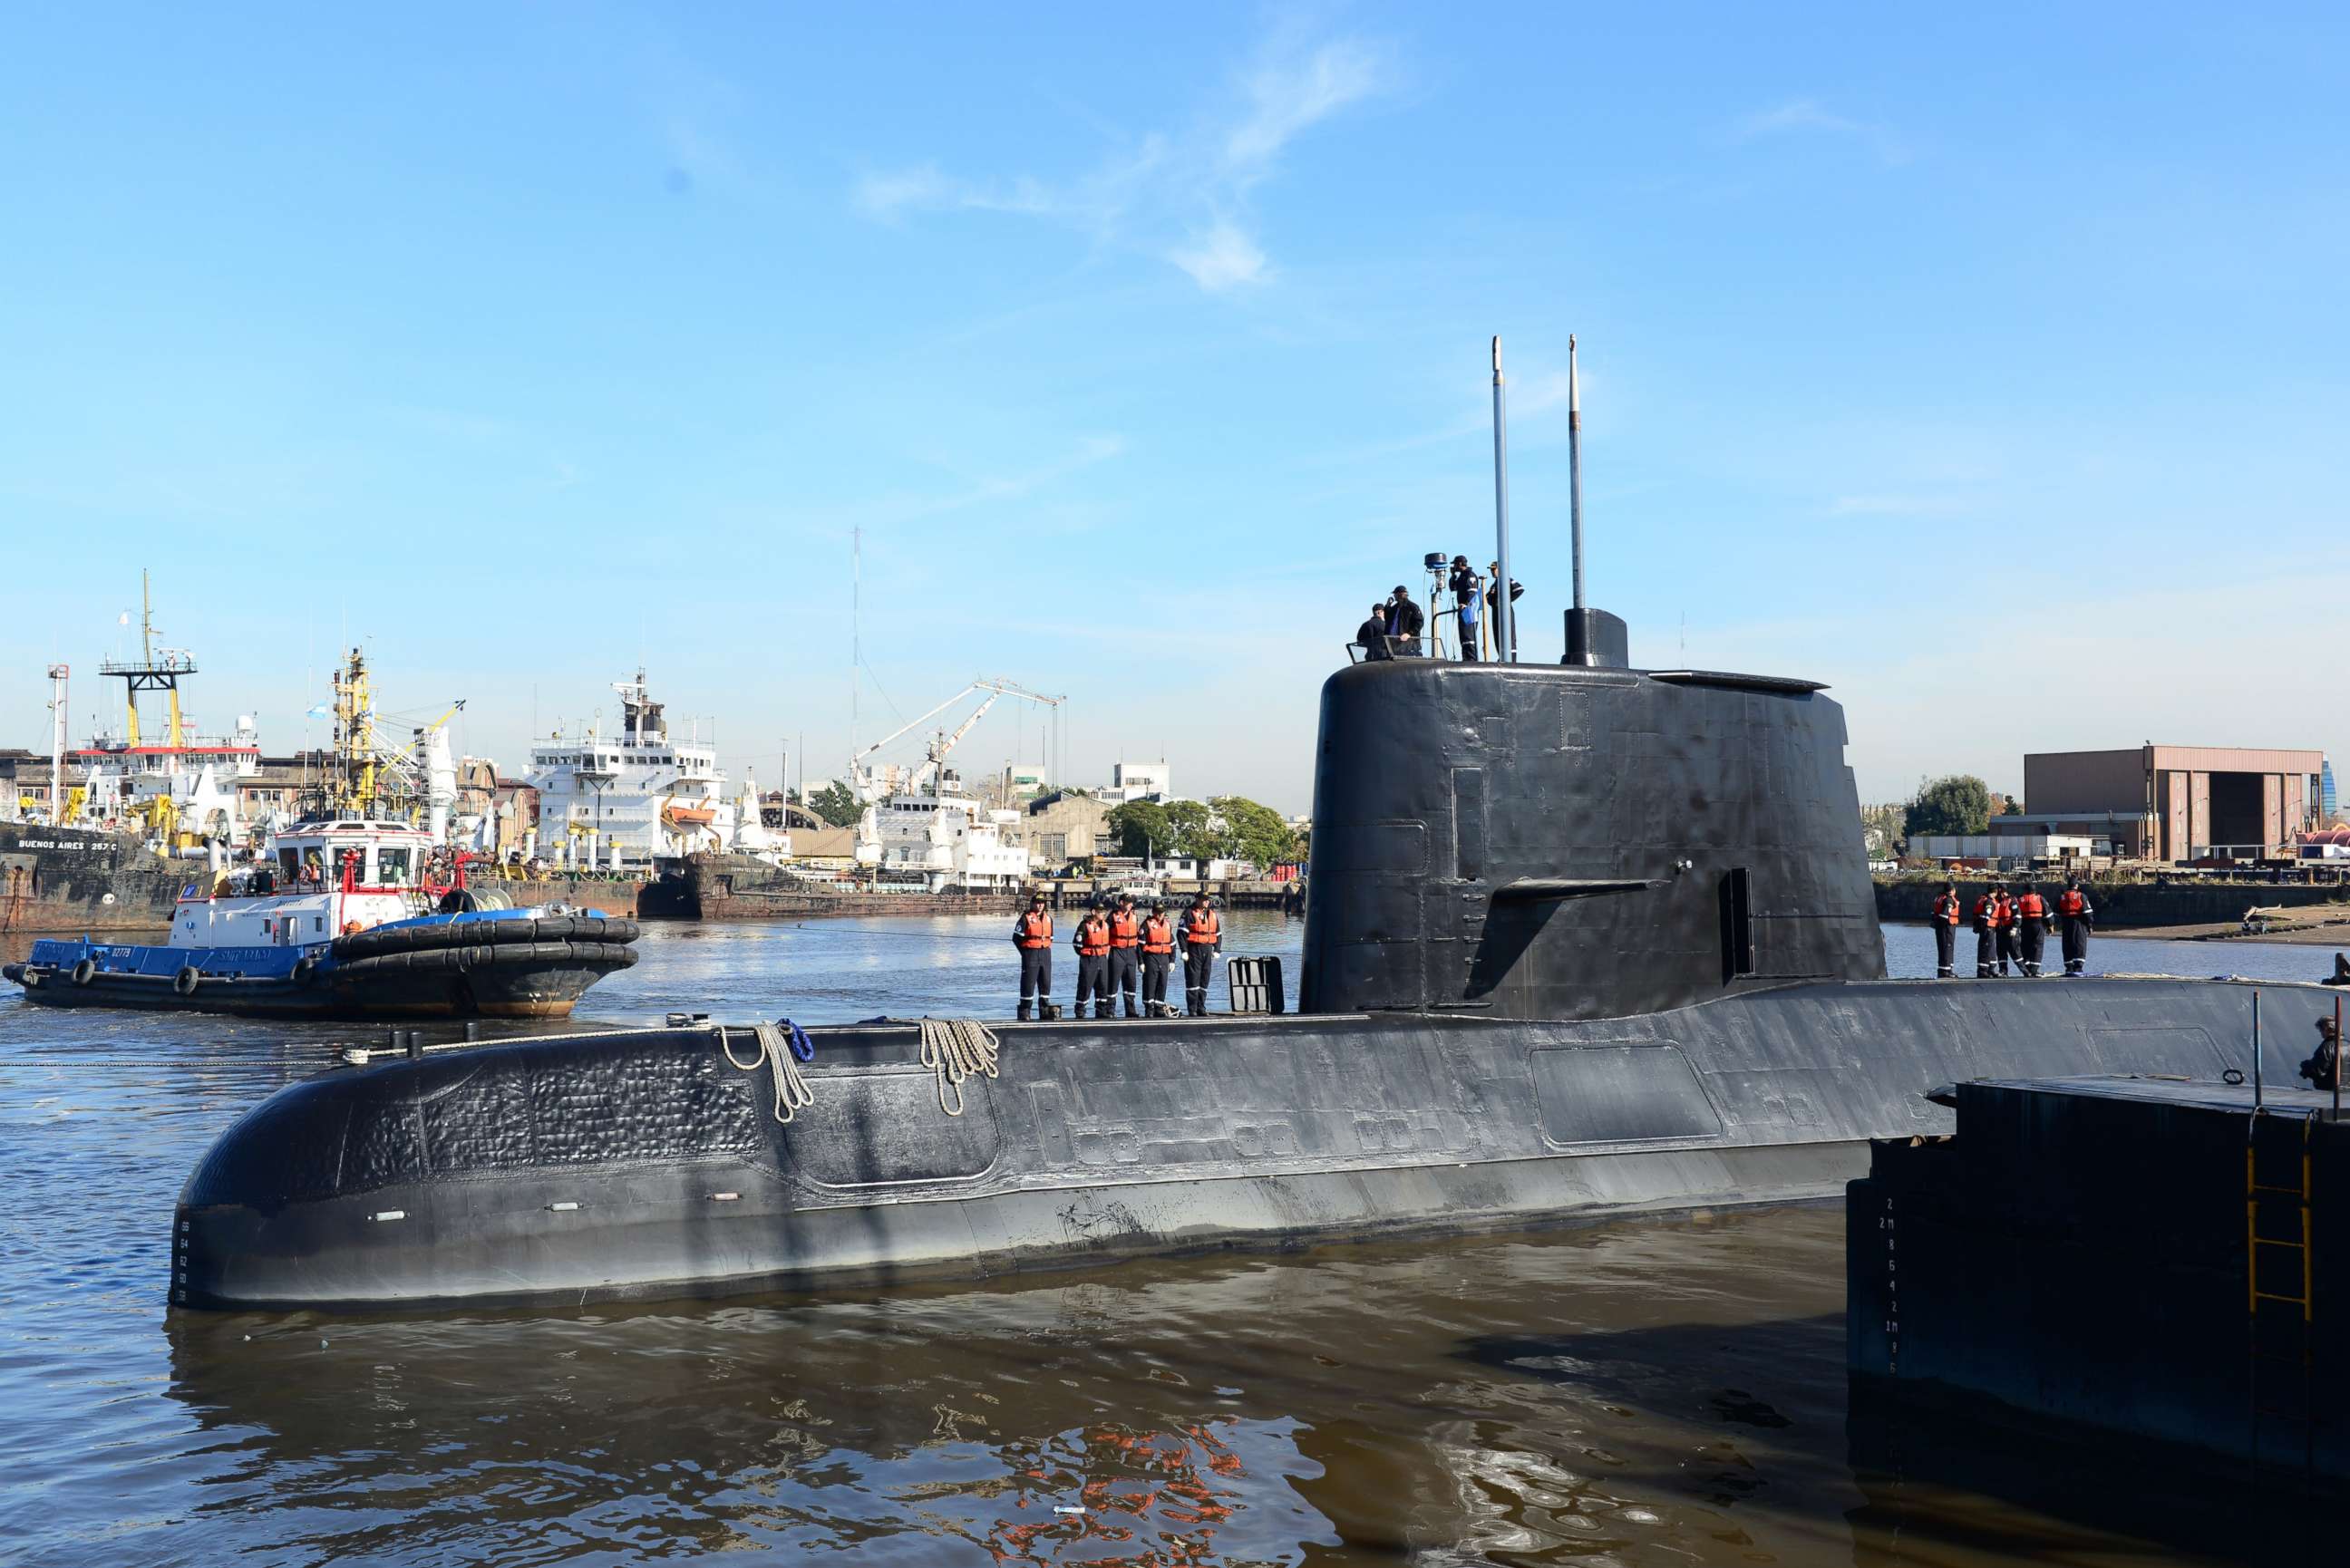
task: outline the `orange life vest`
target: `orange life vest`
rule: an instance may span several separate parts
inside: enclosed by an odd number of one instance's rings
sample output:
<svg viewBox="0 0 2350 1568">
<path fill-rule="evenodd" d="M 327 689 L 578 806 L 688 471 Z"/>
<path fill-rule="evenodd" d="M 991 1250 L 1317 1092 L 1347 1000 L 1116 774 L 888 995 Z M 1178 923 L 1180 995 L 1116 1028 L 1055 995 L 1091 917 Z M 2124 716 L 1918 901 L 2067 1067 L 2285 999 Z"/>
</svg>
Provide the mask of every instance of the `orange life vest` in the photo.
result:
<svg viewBox="0 0 2350 1568">
<path fill-rule="evenodd" d="M 1961 920 L 1960 902 L 1955 895 L 1945 894 L 1938 897 L 1933 906 L 1932 921 L 1955 926 Z"/>
<path fill-rule="evenodd" d="M 1983 895 L 1975 901 L 1973 911 L 1975 920 L 1986 929 L 1996 930 L 2003 928 L 2010 922 L 2012 909 L 2003 896 Z"/>
<path fill-rule="evenodd" d="M 1149 954 L 1169 955 L 1174 951 L 1174 932 L 1172 925 L 1162 917 L 1154 915 L 1143 921 L 1141 932 L 1143 951 Z"/>
<path fill-rule="evenodd" d="M 1115 949 L 1131 949 L 1139 944 L 1139 922 L 1131 912 L 1121 911 L 1112 914 L 1109 920 L 1110 944 Z"/>
<path fill-rule="evenodd" d="M 2045 902 L 2036 890 L 2026 892 L 2017 902 L 2016 912 L 2021 919 L 2043 919 L 2047 911 Z"/>
<path fill-rule="evenodd" d="M 2075 889 L 2067 889 L 2059 895 L 2057 905 L 2058 913 L 2066 917 L 2078 917 L 2086 911 L 2086 901 L 2085 896 Z"/>
<path fill-rule="evenodd" d="M 1194 945 L 1211 944 L 1218 940 L 1220 934 L 1219 919 L 1213 910 L 1209 909 L 1194 919 L 1187 930 L 1188 940 Z"/>
<path fill-rule="evenodd" d="M 1995 929 L 2003 929 L 2014 923 L 2014 905 L 2005 895 L 2001 895 L 1992 903 L 1991 924 Z"/>
<path fill-rule="evenodd" d="M 1018 945 L 1024 949 L 1041 949 L 1049 947 L 1053 938 L 1053 924 L 1049 912 L 1033 911 L 1022 915 L 1017 924 L 1015 935 Z"/>
<path fill-rule="evenodd" d="M 1089 915 L 1080 921 L 1075 934 L 1075 948 L 1081 956 L 1100 956 L 1107 953 L 1111 942 L 1108 924 L 1097 915 Z"/>
</svg>

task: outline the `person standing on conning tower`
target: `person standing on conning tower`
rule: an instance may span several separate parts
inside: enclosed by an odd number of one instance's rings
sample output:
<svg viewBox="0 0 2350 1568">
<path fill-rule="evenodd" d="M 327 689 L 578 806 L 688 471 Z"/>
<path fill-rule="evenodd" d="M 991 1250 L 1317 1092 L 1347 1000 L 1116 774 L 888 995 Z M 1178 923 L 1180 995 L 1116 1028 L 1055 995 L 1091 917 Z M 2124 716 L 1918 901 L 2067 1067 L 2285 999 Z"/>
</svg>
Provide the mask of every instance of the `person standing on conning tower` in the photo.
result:
<svg viewBox="0 0 2350 1568">
<path fill-rule="evenodd" d="M 1962 919 L 1962 912 L 1955 881 L 1946 881 L 1931 909 L 1930 921 L 1935 938 L 1937 955 L 1937 978 L 1953 978 L 1955 974 L 1955 944 L 1956 931 Z"/>
<path fill-rule="evenodd" d="M 1027 910 L 1016 919 L 1013 937 L 1020 956 L 1021 994 L 1016 1015 L 1021 1022 L 1032 1019 L 1032 1008 L 1040 1016 L 1049 1004 L 1050 961 L 1054 927 L 1043 893 L 1032 894 Z"/>
<path fill-rule="evenodd" d="M 1187 1012 L 1192 1016 L 1206 1016 L 1215 955 L 1221 949 L 1221 929 L 1219 918 L 1211 907 L 1204 889 L 1195 895 L 1180 925 L 1179 935 L 1183 950 L 1186 974 Z"/>
</svg>

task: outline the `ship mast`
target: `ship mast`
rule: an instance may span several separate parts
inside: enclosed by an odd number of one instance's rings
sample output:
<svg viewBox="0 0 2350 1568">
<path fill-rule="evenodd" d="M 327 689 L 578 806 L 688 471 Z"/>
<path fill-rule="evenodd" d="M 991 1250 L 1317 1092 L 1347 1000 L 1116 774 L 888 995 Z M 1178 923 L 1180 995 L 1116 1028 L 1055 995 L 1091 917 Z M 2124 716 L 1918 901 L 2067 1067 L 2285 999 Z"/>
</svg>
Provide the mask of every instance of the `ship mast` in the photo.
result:
<svg viewBox="0 0 2350 1568">
<path fill-rule="evenodd" d="M 143 691 L 160 691 L 166 694 L 168 708 L 167 745 L 175 752 L 184 747 L 185 738 L 177 682 L 180 676 L 195 672 L 192 657 L 185 649 L 155 649 L 149 572 L 142 568 L 141 658 L 136 661 L 110 659 L 101 662 L 100 674 L 125 680 L 127 743 L 135 750 L 142 744 L 137 694 Z"/>
<path fill-rule="evenodd" d="M 48 674 L 53 683 L 52 722 L 52 748 L 48 805 L 49 826 L 56 826 L 63 823 L 64 802 L 62 794 L 63 757 L 66 742 L 69 667 L 62 662 L 49 667 Z"/>
</svg>

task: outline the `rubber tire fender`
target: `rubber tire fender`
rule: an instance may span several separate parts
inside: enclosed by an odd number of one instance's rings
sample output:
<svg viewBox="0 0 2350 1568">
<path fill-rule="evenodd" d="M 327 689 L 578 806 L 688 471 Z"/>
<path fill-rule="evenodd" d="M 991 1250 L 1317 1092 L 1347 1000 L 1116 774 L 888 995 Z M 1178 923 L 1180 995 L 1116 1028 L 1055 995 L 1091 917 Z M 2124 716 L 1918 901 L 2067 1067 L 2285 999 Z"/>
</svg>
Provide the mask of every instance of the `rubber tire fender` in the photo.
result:
<svg viewBox="0 0 2350 1568">
<path fill-rule="evenodd" d="M 306 955 L 296 961 L 290 973 L 290 979 L 296 987 L 307 988 L 315 983 L 319 964 L 317 957 Z"/>
<path fill-rule="evenodd" d="M 78 987 L 85 987 L 90 984 L 95 977 L 96 970 L 94 960 L 85 957 L 75 964 L 71 971 L 72 983 Z"/>
<path fill-rule="evenodd" d="M 202 976 L 198 969 L 192 965 L 182 966 L 172 980 L 172 988 L 177 994 L 183 998 L 194 995 L 202 981 Z"/>
</svg>

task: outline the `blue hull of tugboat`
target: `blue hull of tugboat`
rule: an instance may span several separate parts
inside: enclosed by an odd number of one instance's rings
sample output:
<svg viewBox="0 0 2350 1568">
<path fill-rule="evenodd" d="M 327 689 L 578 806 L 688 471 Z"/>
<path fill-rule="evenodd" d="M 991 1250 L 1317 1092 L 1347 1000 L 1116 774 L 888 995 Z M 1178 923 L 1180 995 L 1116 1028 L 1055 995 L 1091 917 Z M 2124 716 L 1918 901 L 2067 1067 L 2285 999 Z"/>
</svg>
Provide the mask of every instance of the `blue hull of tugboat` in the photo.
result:
<svg viewBox="0 0 2350 1568">
<path fill-rule="evenodd" d="M 61 1007 L 104 1007 L 307 1018 L 563 1017 L 601 976 L 636 962 L 634 922 L 588 917 L 532 918 L 527 910 L 422 917 L 325 942 L 304 945 L 198 948 L 49 940 L 36 942 L 26 961 L 0 969 L 35 1003 Z"/>
</svg>

